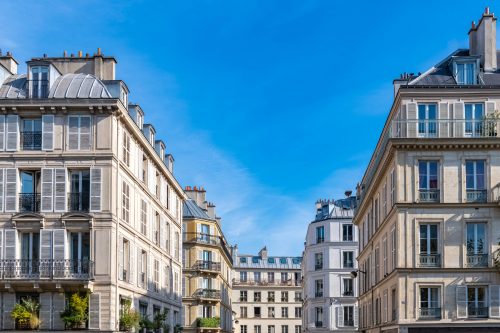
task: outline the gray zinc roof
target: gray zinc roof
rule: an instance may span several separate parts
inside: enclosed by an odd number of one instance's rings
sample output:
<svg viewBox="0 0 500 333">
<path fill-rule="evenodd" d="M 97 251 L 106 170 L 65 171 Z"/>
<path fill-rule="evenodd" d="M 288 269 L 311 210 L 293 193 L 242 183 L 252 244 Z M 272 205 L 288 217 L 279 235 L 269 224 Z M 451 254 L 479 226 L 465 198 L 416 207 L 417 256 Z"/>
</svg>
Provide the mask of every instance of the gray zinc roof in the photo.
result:
<svg viewBox="0 0 500 333">
<path fill-rule="evenodd" d="M 190 199 L 184 202 L 183 207 L 183 217 L 186 218 L 195 218 L 208 220 L 212 220 L 205 211 L 198 206 L 194 200 Z"/>
<path fill-rule="evenodd" d="M 235 268 L 262 269 L 294 269 L 296 270 L 301 268 L 302 257 L 273 257 L 263 258 L 259 256 L 243 255 L 238 255 L 234 264 Z"/>
<path fill-rule="evenodd" d="M 27 84 L 26 74 L 19 75 L 12 75 L 7 78 L 4 82 L 0 88 L 0 99 L 9 99 L 26 98 L 27 94 L 26 82 Z"/>
</svg>

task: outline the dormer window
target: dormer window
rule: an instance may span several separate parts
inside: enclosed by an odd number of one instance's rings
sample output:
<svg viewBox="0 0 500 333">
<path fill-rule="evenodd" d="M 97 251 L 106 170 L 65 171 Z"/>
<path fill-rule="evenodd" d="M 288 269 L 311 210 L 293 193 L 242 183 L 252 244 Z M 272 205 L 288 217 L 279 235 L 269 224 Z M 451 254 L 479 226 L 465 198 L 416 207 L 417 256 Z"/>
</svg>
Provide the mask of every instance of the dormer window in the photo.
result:
<svg viewBox="0 0 500 333">
<path fill-rule="evenodd" d="M 32 98 L 44 98 L 48 97 L 49 89 L 49 70 L 48 66 L 35 66 L 31 68 L 31 94 Z"/>
<path fill-rule="evenodd" d="M 137 119 L 136 117 L 138 127 L 142 130 L 143 128 L 143 116 L 139 111 L 137 114 Z"/>
<path fill-rule="evenodd" d="M 150 135 L 150 142 L 153 146 L 154 145 L 155 139 L 154 131 L 150 129 L 149 135 Z"/>
<path fill-rule="evenodd" d="M 472 61 L 462 62 L 458 61 L 454 63 L 454 69 L 455 77 L 457 84 L 464 85 L 470 85 L 477 84 L 477 78 L 476 61 Z"/>
</svg>

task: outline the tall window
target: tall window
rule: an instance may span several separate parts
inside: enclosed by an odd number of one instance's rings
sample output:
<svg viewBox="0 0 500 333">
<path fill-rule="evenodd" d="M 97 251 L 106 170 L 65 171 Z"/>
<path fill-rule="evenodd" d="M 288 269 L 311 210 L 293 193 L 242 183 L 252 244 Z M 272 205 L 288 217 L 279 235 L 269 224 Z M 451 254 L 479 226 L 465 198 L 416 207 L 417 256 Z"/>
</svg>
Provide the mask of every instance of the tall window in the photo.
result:
<svg viewBox="0 0 500 333">
<path fill-rule="evenodd" d="M 68 150 L 90 150 L 91 146 L 91 116 L 68 116 Z"/>
<path fill-rule="evenodd" d="M 323 297 L 323 280 L 315 280 L 315 297 Z"/>
<path fill-rule="evenodd" d="M 435 287 L 421 287 L 420 290 L 420 318 L 441 318 L 441 312 L 439 298 L 439 288 Z"/>
<path fill-rule="evenodd" d="M 382 192 L 382 212 L 384 218 L 387 214 L 387 183 L 384 183 L 383 189 Z"/>
<path fill-rule="evenodd" d="M 288 308 L 286 307 L 282 307 L 281 310 L 281 317 L 284 318 L 288 318 Z"/>
<path fill-rule="evenodd" d="M 247 280 L 247 272 L 245 271 L 241 271 L 240 274 L 240 281 L 242 282 L 246 282 Z"/>
<path fill-rule="evenodd" d="M 275 333 L 275 326 L 273 325 L 269 325 L 268 328 L 268 333 Z"/>
<path fill-rule="evenodd" d="M 165 247 L 167 251 L 167 253 L 169 253 L 171 252 L 170 243 L 171 232 L 170 231 L 170 225 L 167 221 L 166 223 L 165 238 Z"/>
<path fill-rule="evenodd" d="M 315 270 L 319 270 L 323 269 L 323 253 L 315 253 Z"/>
<path fill-rule="evenodd" d="M 140 269 L 139 276 L 139 283 L 141 287 L 146 288 L 147 276 L 147 269 L 148 265 L 147 252 L 143 250 L 141 250 L 141 254 L 139 260 L 140 260 L 139 265 Z"/>
<path fill-rule="evenodd" d="M 23 150 L 41 150 L 42 136 L 42 118 L 28 118 L 22 120 L 21 139 L 21 145 Z"/>
<path fill-rule="evenodd" d="M 254 328 L 254 333 L 261 333 L 261 326 L 259 325 L 255 325 Z M 260 317 L 260 307 L 259 310 L 259 315 L 258 317 Z M 257 315 L 255 316 L 257 317 Z"/>
<path fill-rule="evenodd" d="M 352 306 L 344 306 L 343 309 L 343 322 L 344 326 L 354 326 L 354 307 Z"/>
<path fill-rule="evenodd" d="M 127 224 L 130 220 L 130 188 L 128 184 L 124 181 L 122 183 L 122 218 Z"/>
<path fill-rule="evenodd" d="M 436 111 L 437 107 L 436 104 L 418 104 L 418 133 L 420 137 L 435 137 L 437 133 L 437 125 L 436 121 L 437 117 L 437 113 Z"/>
<path fill-rule="evenodd" d="M 247 326 L 248 325 L 241 325 L 240 328 L 240 333 L 248 333 Z"/>
<path fill-rule="evenodd" d="M 247 302 L 248 296 L 248 292 L 246 291 L 240 291 L 240 301 L 243 302 Z"/>
<path fill-rule="evenodd" d="M 71 232 L 70 235 L 70 254 L 72 273 L 88 273 L 90 268 L 89 264 L 90 256 L 90 233 L 86 232 Z M 128 264 L 127 262 L 126 268 L 128 268 Z"/>
<path fill-rule="evenodd" d="M 141 214 L 140 218 L 141 226 L 141 233 L 145 235 L 147 235 L 147 203 L 143 200 L 141 200 Z"/>
<path fill-rule="evenodd" d="M 467 258 L 467 266 L 488 266 L 487 256 L 488 258 L 487 249 L 488 244 L 486 237 L 486 223 L 467 223 L 467 236 L 466 240 Z"/>
<path fill-rule="evenodd" d="M 261 272 L 255 272 L 253 273 L 254 277 L 254 281 L 257 282 L 261 282 Z"/>
<path fill-rule="evenodd" d="M 68 204 L 71 211 L 89 211 L 90 187 L 90 170 L 70 170 L 69 174 L 70 184 L 70 189 L 69 200 Z"/>
<path fill-rule="evenodd" d="M 176 231 L 175 233 L 174 242 L 174 259 L 175 257 L 178 261 L 180 258 L 180 251 L 179 247 L 180 241 L 180 237 L 179 232 Z"/>
<path fill-rule="evenodd" d="M 159 286 L 160 276 L 159 278 L 160 272 L 160 266 L 159 261 L 155 259 L 154 262 L 154 270 L 153 274 L 154 290 L 155 292 L 159 292 Z"/>
<path fill-rule="evenodd" d="M 419 197 L 420 201 L 427 202 L 435 202 L 439 201 L 438 182 L 438 161 L 419 161 Z"/>
<path fill-rule="evenodd" d="M 485 160 L 468 160 L 465 165 L 466 177 L 466 182 L 467 202 L 486 202 L 486 189 Z"/>
<path fill-rule="evenodd" d="M 295 318 L 302 318 L 302 307 L 295 307 Z"/>
<path fill-rule="evenodd" d="M 49 89 L 49 68 L 46 66 L 37 66 L 31 68 L 32 80 L 32 98 L 44 98 L 48 97 Z"/>
<path fill-rule="evenodd" d="M 274 277 L 274 272 L 268 272 L 267 274 L 268 278 L 268 282 L 270 283 L 274 283 L 275 278 Z"/>
<path fill-rule="evenodd" d="M 155 221 L 154 240 L 156 245 L 160 246 L 160 214 L 157 212 L 156 211 L 155 217 Z"/>
<path fill-rule="evenodd" d="M 281 281 L 282 283 L 288 281 L 288 273 L 286 272 L 281 272 Z"/>
<path fill-rule="evenodd" d="M 323 308 L 321 307 L 315 307 L 315 326 L 318 327 L 322 327 L 323 325 Z"/>
<path fill-rule="evenodd" d="M 273 291 L 269 291 L 268 294 L 268 302 L 275 302 L 275 292 Z"/>
<path fill-rule="evenodd" d="M 350 224 L 345 224 L 343 225 L 342 226 L 342 240 L 345 241 L 353 241 L 353 226 Z"/>
<path fill-rule="evenodd" d="M 455 65 L 455 69 L 456 73 L 455 74 L 455 78 L 457 82 L 457 84 L 462 84 L 469 85 L 476 84 L 475 65 L 475 64 L 471 62 L 469 63 L 456 63 Z"/>
<path fill-rule="evenodd" d="M 397 265 L 396 244 L 397 246 L 396 239 L 396 232 L 394 228 L 391 232 L 391 239 L 392 263 L 392 269 L 395 269 Z"/>
<path fill-rule="evenodd" d="M 396 200 L 396 180 L 395 169 L 391 170 L 390 178 L 391 182 L 391 206 L 395 204 Z"/>
<path fill-rule="evenodd" d="M 438 225 L 434 224 L 421 224 L 419 229 L 420 237 L 420 264 L 423 266 L 439 266 L 439 259 L 437 255 L 438 251 Z"/>
<path fill-rule="evenodd" d="M 261 292 L 254 292 L 254 302 L 261 302 Z"/>
<path fill-rule="evenodd" d="M 282 291 L 281 294 L 281 302 L 288 302 L 288 292 L 286 291 Z"/>
<path fill-rule="evenodd" d="M 268 307 L 268 317 L 271 318 L 275 318 L 275 308 L 273 307 Z"/>
<path fill-rule="evenodd" d="M 467 312 L 469 317 L 488 317 L 487 299 L 487 295 L 486 288 L 482 286 L 467 286 Z"/>
<path fill-rule="evenodd" d="M 343 281 L 343 295 L 346 296 L 354 296 L 353 289 L 353 279 L 349 278 L 344 278 Z"/>
<path fill-rule="evenodd" d="M 318 226 L 320 227 L 316 227 L 316 243 L 323 243 L 325 238 L 324 237 L 324 226 Z"/>
<path fill-rule="evenodd" d="M 301 325 L 295 325 L 295 331 L 293 332 L 297 333 L 301 333 L 302 332 L 301 329 Z"/>
<path fill-rule="evenodd" d="M 123 152 L 123 162 L 128 166 L 130 166 L 130 136 L 125 132 L 123 132 L 123 148 L 122 146 Z"/>
<path fill-rule="evenodd" d="M 465 136 L 477 137 L 482 136 L 485 131 L 483 130 L 484 122 L 484 115 L 483 104 L 466 103 L 464 104 L 465 126 Z"/>
<path fill-rule="evenodd" d="M 259 307 L 254 307 L 254 317 L 259 318 L 261 317 L 261 308 Z M 260 325 L 259 328 L 260 330 Z"/>
<path fill-rule="evenodd" d="M 354 263 L 353 258 L 353 252 L 351 251 L 346 251 L 344 252 L 343 253 L 343 267 L 346 268 L 353 268 Z"/>
<path fill-rule="evenodd" d="M 281 328 L 281 333 L 288 333 L 288 325 L 282 325 Z"/>
<path fill-rule="evenodd" d="M 40 256 L 40 233 L 21 233 L 21 273 L 29 275 L 39 273 L 39 267 L 38 263 Z"/>
<path fill-rule="evenodd" d="M 247 308 L 246 306 L 244 307 L 240 307 L 240 317 L 243 318 L 247 318 L 248 314 Z"/>
</svg>

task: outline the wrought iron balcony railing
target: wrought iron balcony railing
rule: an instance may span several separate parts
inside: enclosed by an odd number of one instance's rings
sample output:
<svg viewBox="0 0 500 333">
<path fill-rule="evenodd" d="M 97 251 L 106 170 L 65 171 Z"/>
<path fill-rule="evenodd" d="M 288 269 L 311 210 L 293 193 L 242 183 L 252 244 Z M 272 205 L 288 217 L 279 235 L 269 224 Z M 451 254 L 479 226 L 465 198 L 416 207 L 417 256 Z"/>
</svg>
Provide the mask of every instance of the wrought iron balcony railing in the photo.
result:
<svg viewBox="0 0 500 333">
<path fill-rule="evenodd" d="M 321 321 L 316 321 L 315 323 L 315 327 L 319 328 L 323 327 L 323 322 Z"/>
<path fill-rule="evenodd" d="M 469 305 L 468 308 L 468 317 L 471 318 L 483 318 L 488 317 L 489 308 L 488 307 L 478 306 L 473 306 Z"/>
<path fill-rule="evenodd" d="M 215 262 L 202 260 L 197 260 L 192 267 L 192 269 L 199 270 L 212 271 L 216 272 L 220 272 L 221 270 L 221 265 L 219 262 Z"/>
<path fill-rule="evenodd" d="M 319 270 L 323 269 L 323 264 L 322 263 L 320 264 L 315 264 L 315 270 Z"/>
<path fill-rule="evenodd" d="M 184 242 L 193 243 L 197 243 L 211 245 L 220 246 L 226 255 L 232 263 L 232 256 L 225 241 L 222 237 L 208 234 L 204 233 L 191 233 L 187 232 L 189 233 L 184 233 Z"/>
<path fill-rule="evenodd" d="M 19 198 L 19 208 L 20 212 L 39 212 L 40 210 L 40 199 L 41 197 L 39 193 L 19 193 L 18 200 Z"/>
<path fill-rule="evenodd" d="M 4 259 L 0 261 L 0 277 L 3 279 L 28 279 L 32 280 L 41 279 L 71 279 L 86 280 L 93 279 L 94 275 L 94 265 L 93 261 L 87 260 L 75 260 L 67 259 L 63 260 L 43 259 L 36 260 L 20 259 Z"/>
<path fill-rule="evenodd" d="M 354 296 L 353 290 L 346 290 L 344 291 L 343 292 L 343 296 Z"/>
<path fill-rule="evenodd" d="M 466 201 L 468 202 L 479 203 L 483 203 L 487 202 L 487 190 L 475 190 L 467 189 L 466 192 Z"/>
<path fill-rule="evenodd" d="M 72 192 L 68 193 L 68 211 L 73 212 L 88 212 L 89 210 L 90 195 L 89 192 Z"/>
<path fill-rule="evenodd" d="M 498 120 L 468 119 L 407 119 L 405 120 L 393 120 L 391 124 L 390 133 L 390 138 L 481 138 L 498 137 L 499 135 L 497 128 Z"/>
<path fill-rule="evenodd" d="M 213 289 L 209 289 L 202 288 L 198 289 L 194 292 L 193 297 L 201 299 L 213 299 L 220 300 L 221 298 L 221 293 L 219 290 Z"/>
<path fill-rule="evenodd" d="M 20 133 L 20 144 L 23 150 L 41 150 L 42 136 L 42 132 L 40 131 L 24 131 Z"/>
<path fill-rule="evenodd" d="M 318 298 L 324 297 L 323 296 L 323 291 L 316 291 L 315 293 L 315 297 Z"/>
<path fill-rule="evenodd" d="M 352 319 L 344 319 L 344 321 L 343 322 L 345 327 L 355 326 L 354 325 L 354 320 Z"/>
<path fill-rule="evenodd" d="M 422 253 L 419 255 L 420 259 L 420 267 L 440 267 L 441 265 L 440 258 L 440 254 L 428 254 Z"/>
<path fill-rule="evenodd" d="M 429 202 L 433 203 L 440 202 L 440 190 L 438 189 L 420 189 L 419 192 L 419 201 L 422 202 Z"/>
<path fill-rule="evenodd" d="M 441 308 L 435 307 L 433 308 L 420 308 L 419 311 L 419 318 L 424 319 L 440 319 L 441 317 Z"/>
<path fill-rule="evenodd" d="M 488 267 L 488 254 L 467 254 L 467 267 Z"/>
</svg>

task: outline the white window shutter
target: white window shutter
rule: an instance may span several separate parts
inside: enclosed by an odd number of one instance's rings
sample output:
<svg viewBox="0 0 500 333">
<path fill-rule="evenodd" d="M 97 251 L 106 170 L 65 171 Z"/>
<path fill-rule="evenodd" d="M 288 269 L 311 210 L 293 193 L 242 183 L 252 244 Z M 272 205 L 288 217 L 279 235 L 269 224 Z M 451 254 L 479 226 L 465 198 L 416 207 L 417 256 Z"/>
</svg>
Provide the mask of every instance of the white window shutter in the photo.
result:
<svg viewBox="0 0 500 333">
<path fill-rule="evenodd" d="M 50 330 L 51 328 L 51 318 L 52 300 L 51 293 L 49 292 L 44 292 L 39 294 L 40 306 L 40 311 L 39 309 L 40 317 L 40 329 L 45 330 Z"/>
<path fill-rule="evenodd" d="M 101 199 L 102 193 L 102 168 L 91 168 L 90 173 L 90 212 L 98 212 L 102 210 L 102 197 Z"/>
<path fill-rule="evenodd" d="M 416 138 L 417 136 L 417 105 L 418 104 L 411 102 L 407 104 L 407 117 L 408 123 L 407 121 L 408 131 L 408 138 Z"/>
<path fill-rule="evenodd" d="M 19 148 L 19 117 L 16 115 L 7 115 L 6 118 L 6 150 L 9 151 L 17 151 Z"/>
<path fill-rule="evenodd" d="M 98 330 L 100 329 L 100 294 L 95 292 L 90 294 L 89 307 L 89 329 L 93 329 Z"/>
<path fill-rule="evenodd" d="M 52 310 L 52 315 L 53 329 L 56 330 L 63 330 L 65 329 L 65 325 L 60 316 L 60 314 L 65 308 L 65 294 L 61 292 L 62 293 L 53 293 L 52 306 L 53 312 Z"/>
<path fill-rule="evenodd" d="M 5 135 L 6 129 L 5 127 L 6 119 L 5 115 L 0 115 L 0 151 L 4 151 L 6 147 L 5 146 Z"/>
<path fill-rule="evenodd" d="M 134 267 L 135 259 L 135 248 L 130 241 L 129 248 L 129 253 L 130 257 L 129 258 L 130 262 L 129 265 L 128 280 L 126 280 L 130 283 L 133 283 L 135 279 L 135 274 L 134 276 L 135 271 Z"/>
<path fill-rule="evenodd" d="M 500 285 L 490 285 L 489 290 L 490 297 L 489 316 L 492 318 L 500 318 Z"/>
<path fill-rule="evenodd" d="M 18 212 L 17 206 L 18 202 L 17 203 L 18 180 L 18 176 L 17 169 L 13 168 L 5 168 L 4 171 L 4 178 L 5 184 L 4 188 L 5 204 L 4 208 L 5 212 Z"/>
<path fill-rule="evenodd" d="M 490 116 L 494 114 L 495 110 L 495 102 L 491 101 L 487 101 L 486 103 L 485 101 L 485 106 L 486 112 L 484 113 L 488 116 Z"/>
<path fill-rule="evenodd" d="M 456 293 L 457 313 L 457 318 L 467 318 L 468 313 L 467 304 L 467 286 L 456 286 Z"/>
<path fill-rule="evenodd" d="M 465 125 L 464 118 L 465 118 L 464 113 L 464 103 L 462 102 L 456 102 L 458 103 L 454 103 L 453 114 L 454 112 L 454 117 L 455 131 L 454 136 L 457 137 L 463 137 L 464 135 L 464 129 Z"/>
<path fill-rule="evenodd" d="M 3 306 L 2 310 L 3 320 L 3 329 L 7 330 L 11 329 L 14 330 L 15 328 L 15 322 L 11 315 L 12 310 L 13 310 L 16 303 L 16 294 L 12 292 L 4 292 L 2 293 L 3 299 Z"/>
<path fill-rule="evenodd" d="M 148 163 L 148 186 L 149 190 L 151 193 L 155 193 L 155 181 L 156 181 L 155 169 L 154 165 L 150 160 L 150 163 Z"/>
<path fill-rule="evenodd" d="M 79 148 L 79 133 L 80 117 L 76 116 L 69 116 L 68 119 L 68 149 L 71 150 L 78 150 Z"/>
<path fill-rule="evenodd" d="M 165 219 L 161 214 L 160 216 L 160 231 L 159 229 L 160 235 L 160 246 L 162 249 L 166 249 L 165 242 L 165 231 L 166 233 Z"/>
<path fill-rule="evenodd" d="M 52 230 L 42 229 L 40 231 L 40 249 L 41 247 L 40 255 L 40 259 L 43 260 L 50 260 L 52 257 Z"/>
<path fill-rule="evenodd" d="M 67 173 L 65 168 L 55 168 L 54 171 L 54 212 L 62 212 L 66 211 L 67 206 L 66 201 L 67 200 L 66 183 L 67 183 L 66 176 Z"/>
<path fill-rule="evenodd" d="M 137 157 L 137 174 L 138 178 L 142 181 L 144 181 L 143 176 L 143 152 L 138 146 Z"/>
<path fill-rule="evenodd" d="M 353 315 L 354 327 L 358 327 L 359 323 L 359 308 L 356 306 L 354 306 L 354 311 Z"/>
<path fill-rule="evenodd" d="M 4 240 L 5 246 L 5 257 L 4 259 L 8 260 L 12 260 L 16 259 L 16 249 L 17 231 L 15 230 L 7 230 L 9 229 L 5 230 L 5 236 Z"/>
<path fill-rule="evenodd" d="M 3 259 L 3 235 L 4 235 L 2 230 L 0 230 L 0 259 Z"/>
<path fill-rule="evenodd" d="M 119 256 L 118 257 L 118 279 L 120 280 L 124 280 L 124 255 L 124 248 L 123 250 L 124 245 L 123 241 L 123 237 L 124 236 L 120 235 L 118 241 Z"/>
<path fill-rule="evenodd" d="M 4 210 L 4 169 L 0 168 L 0 212 L 3 212 Z"/>
<path fill-rule="evenodd" d="M 141 280 L 142 256 L 142 252 L 140 247 L 138 245 L 137 250 L 137 285 L 140 286 L 141 286 Z"/>
<path fill-rule="evenodd" d="M 42 150 L 48 151 L 52 151 L 54 146 L 54 115 L 42 115 Z"/>
<path fill-rule="evenodd" d="M 79 149 L 82 150 L 90 150 L 92 142 L 91 137 L 91 117 L 89 116 L 81 116 L 80 119 L 80 125 L 79 129 L 80 133 L 79 140 Z"/>
<path fill-rule="evenodd" d="M 448 137 L 449 126 L 450 122 L 449 123 L 448 107 L 448 103 L 444 102 L 445 103 L 439 103 L 439 137 Z"/>
<path fill-rule="evenodd" d="M 53 259 L 56 260 L 64 260 L 65 258 L 65 250 L 66 230 L 64 229 L 54 229 L 53 232 Z"/>
<path fill-rule="evenodd" d="M 337 327 L 344 327 L 343 316 L 343 308 L 342 306 L 338 306 L 337 309 Z"/>
<path fill-rule="evenodd" d="M 53 177 L 54 172 L 52 168 L 43 168 L 41 171 L 41 212 L 52 212 L 53 210 L 54 184 L 54 175 Z"/>
</svg>

